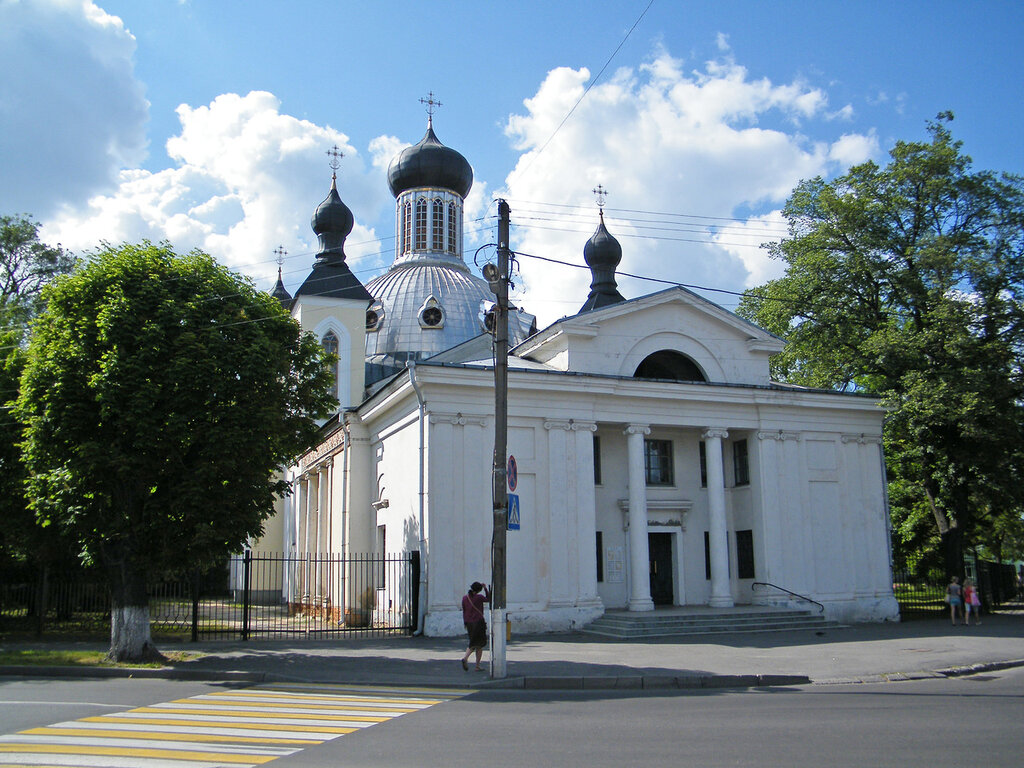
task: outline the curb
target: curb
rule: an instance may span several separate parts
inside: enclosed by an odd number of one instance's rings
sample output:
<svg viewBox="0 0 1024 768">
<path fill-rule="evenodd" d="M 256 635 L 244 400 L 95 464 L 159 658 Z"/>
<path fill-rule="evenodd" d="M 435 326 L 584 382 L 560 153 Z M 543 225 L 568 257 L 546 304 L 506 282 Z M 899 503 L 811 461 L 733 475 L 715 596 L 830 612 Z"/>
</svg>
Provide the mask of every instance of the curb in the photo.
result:
<svg viewBox="0 0 1024 768">
<path fill-rule="evenodd" d="M 0 676 L 25 677 L 124 678 L 190 680 L 201 681 L 249 682 L 256 683 L 266 682 L 269 674 L 262 672 L 257 672 L 180 669 L 171 667 L 151 668 L 89 667 L 21 665 L 0 666 Z"/>
<path fill-rule="evenodd" d="M 1004 661 L 988 662 L 942 668 L 942 669 L 900 673 L 882 673 L 875 675 L 851 678 L 838 678 L 822 679 L 813 681 L 813 685 L 835 685 L 881 683 L 928 679 L 943 679 L 966 676 L 987 672 L 1020 667 L 1024 667 L 1024 658 Z"/>
</svg>

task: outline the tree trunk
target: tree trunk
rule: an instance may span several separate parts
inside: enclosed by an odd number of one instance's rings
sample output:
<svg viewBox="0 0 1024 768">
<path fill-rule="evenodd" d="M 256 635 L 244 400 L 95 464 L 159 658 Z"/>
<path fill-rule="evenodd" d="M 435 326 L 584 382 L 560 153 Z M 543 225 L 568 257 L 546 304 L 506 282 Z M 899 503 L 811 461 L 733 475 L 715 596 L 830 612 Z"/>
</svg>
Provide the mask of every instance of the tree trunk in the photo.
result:
<svg viewBox="0 0 1024 768">
<path fill-rule="evenodd" d="M 146 587 L 146 572 L 144 568 L 133 568 L 123 561 L 107 568 L 112 600 L 111 621 L 111 643 L 108 659 L 118 662 L 138 662 L 161 661 L 166 659 L 152 643 L 150 630 L 147 592 Z"/>
</svg>

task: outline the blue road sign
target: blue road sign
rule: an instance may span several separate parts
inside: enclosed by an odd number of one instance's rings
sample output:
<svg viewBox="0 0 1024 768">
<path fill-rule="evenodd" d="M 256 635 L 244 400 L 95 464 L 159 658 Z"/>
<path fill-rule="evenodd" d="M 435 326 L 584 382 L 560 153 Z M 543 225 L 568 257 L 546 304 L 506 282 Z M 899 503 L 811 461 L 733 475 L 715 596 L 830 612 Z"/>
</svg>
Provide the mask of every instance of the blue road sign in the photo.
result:
<svg viewBox="0 0 1024 768">
<path fill-rule="evenodd" d="M 507 462 L 507 482 L 509 491 L 513 492 L 516 490 L 518 479 L 517 463 L 514 455 L 509 455 Z"/>
<path fill-rule="evenodd" d="M 508 530 L 520 530 L 520 509 L 519 496 L 516 494 L 507 494 L 508 504 Z"/>
</svg>

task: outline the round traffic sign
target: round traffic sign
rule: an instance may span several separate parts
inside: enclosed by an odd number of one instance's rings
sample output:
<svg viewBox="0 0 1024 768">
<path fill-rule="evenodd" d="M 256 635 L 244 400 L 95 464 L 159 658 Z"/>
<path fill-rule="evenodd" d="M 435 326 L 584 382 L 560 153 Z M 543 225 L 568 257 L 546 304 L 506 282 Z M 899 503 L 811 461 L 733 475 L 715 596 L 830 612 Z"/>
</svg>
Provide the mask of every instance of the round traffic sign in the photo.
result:
<svg viewBox="0 0 1024 768">
<path fill-rule="evenodd" d="M 507 462 L 507 480 L 509 491 L 514 492 L 516 489 L 518 481 L 518 475 L 517 464 L 514 456 L 510 455 Z"/>
</svg>

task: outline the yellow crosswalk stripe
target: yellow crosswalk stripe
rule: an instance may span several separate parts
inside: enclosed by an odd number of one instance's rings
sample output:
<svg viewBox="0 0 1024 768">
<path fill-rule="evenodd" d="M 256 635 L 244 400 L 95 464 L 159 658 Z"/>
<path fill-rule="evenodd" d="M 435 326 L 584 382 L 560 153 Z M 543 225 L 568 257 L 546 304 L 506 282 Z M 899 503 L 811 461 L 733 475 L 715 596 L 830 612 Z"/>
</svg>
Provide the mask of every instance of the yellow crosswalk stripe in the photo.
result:
<svg viewBox="0 0 1024 768">
<path fill-rule="evenodd" d="M 62 728 L 49 726 L 31 729 L 19 732 L 26 735 L 80 736 L 85 735 L 101 737 L 117 737 L 189 742 L 223 742 L 225 738 L 221 735 L 194 733 L 182 733 L 147 731 L 135 731 L 123 729 L 100 729 Z M 262 744 L 313 745 L 322 743 L 324 739 L 307 739 L 240 736 L 236 735 L 231 738 L 232 742 Z M 345 729 L 346 733 L 358 729 Z"/>
<path fill-rule="evenodd" d="M 317 744 L 467 695 L 473 690 L 331 684 L 302 684 L 272 683 L 239 690 L 221 691 L 30 729 L 0 738 L 0 768 L 20 767 L 51 768 L 104 765 L 143 768 L 258 766 Z"/>
<path fill-rule="evenodd" d="M 222 752 L 194 752 L 160 749 L 120 748 L 70 744 L 42 744 L 0 743 L 0 752 L 8 753 L 15 752 L 29 754 L 63 754 L 117 756 L 140 758 L 166 758 L 179 760 L 210 761 L 256 765 L 266 763 L 278 756 L 235 755 Z"/>
</svg>

